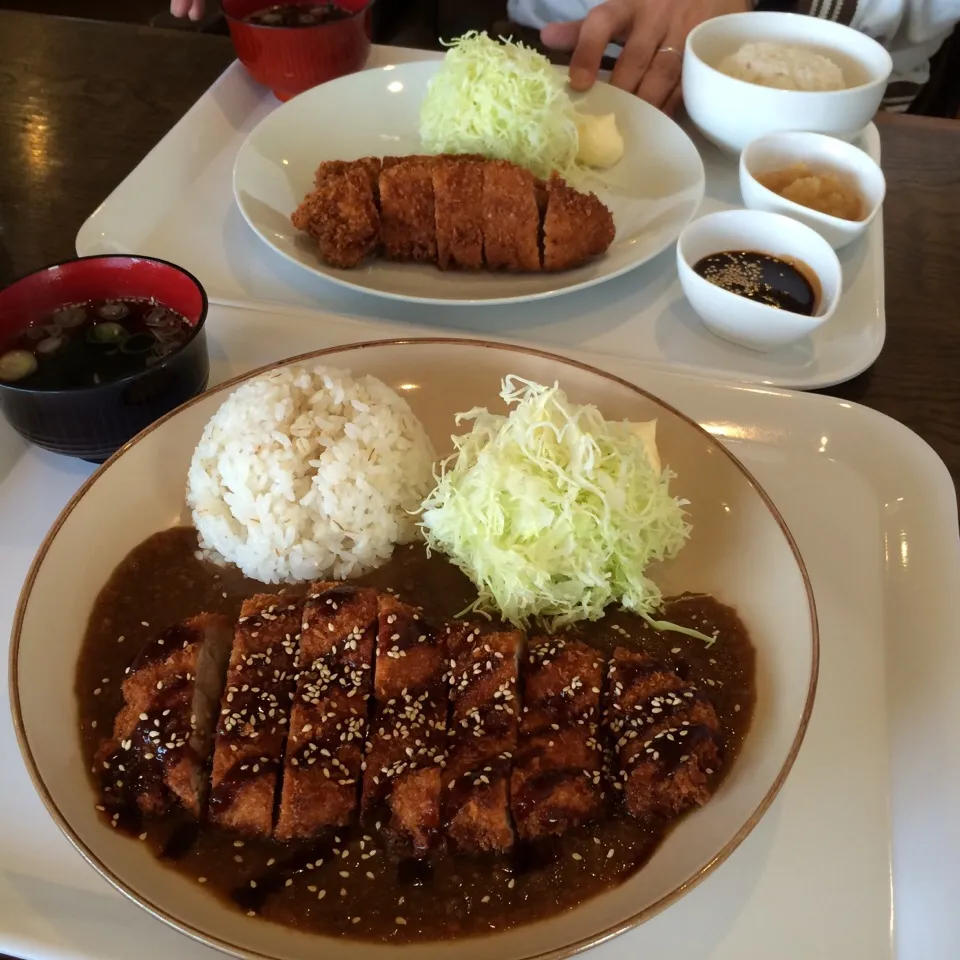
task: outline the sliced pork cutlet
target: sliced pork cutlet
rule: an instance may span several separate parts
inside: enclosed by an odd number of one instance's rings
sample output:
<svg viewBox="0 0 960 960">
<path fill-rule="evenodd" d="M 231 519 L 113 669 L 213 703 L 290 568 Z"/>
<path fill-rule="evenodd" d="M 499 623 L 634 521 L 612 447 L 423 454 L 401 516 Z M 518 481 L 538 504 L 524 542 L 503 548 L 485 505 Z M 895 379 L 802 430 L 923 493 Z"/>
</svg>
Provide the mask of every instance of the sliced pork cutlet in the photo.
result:
<svg viewBox="0 0 960 960">
<path fill-rule="evenodd" d="M 124 704 L 115 719 L 113 737 L 102 744 L 96 756 L 107 810 L 116 818 L 134 810 L 145 816 L 157 816 L 179 807 L 198 819 L 205 803 L 208 781 L 207 770 L 232 637 L 231 623 L 227 618 L 212 614 L 201 614 L 167 630 L 148 642 L 128 669 L 122 685 Z"/>
<path fill-rule="evenodd" d="M 286 740 L 291 702 L 295 687 L 295 666 L 301 627 L 302 603 L 272 595 L 257 595 L 244 601 L 236 628 L 216 735 L 208 816 L 211 822 L 247 835 L 266 837 L 272 833 L 275 802 Z"/>
<path fill-rule="evenodd" d="M 612 212 L 592 193 L 582 193 L 572 188 L 560 177 L 555 174 L 546 182 L 547 202 L 543 223 L 543 266 L 546 271 L 560 271 L 577 267 L 606 252 L 616 236 Z"/>
<path fill-rule="evenodd" d="M 355 818 L 367 730 L 367 714 L 372 685 L 372 668 L 378 611 L 376 590 L 332 582 L 322 582 L 312 585 L 304 604 L 298 660 L 296 690 L 291 710 L 278 821 L 274 835 L 281 840 L 313 838 L 325 828 L 347 825 Z"/>
<path fill-rule="evenodd" d="M 450 659 L 451 714 L 444 782 L 443 815 L 448 839 L 455 851 L 462 853 L 503 852 L 515 843 L 509 801 L 510 766 L 517 749 L 518 705 L 518 659 L 522 643 L 522 633 L 504 630 L 485 632 L 476 624 L 457 622 L 448 625 L 446 636 Z"/>
<path fill-rule="evenodd" d="M 435 206 L 438 266 L 444 270 L 454 267 L 477 270 L 483 268 L 483 165 L 471 162 L 450 162 L 435 165 L 432 170 Z"/>
<path fill-rule="evenodd" d="M 437 262 L 437 246 L 433 182 L 430 162 L 408 161 L 385 167 L 381 172 L 379 184 L 380 193 L 381 229 L 384 255 L 389 259 L 403 261 Z"/>
<path fill-rule="evenodd" d="M 515 272 L 541 270 L 541 262 L 539 242 L 540 218 L 537 203 L 534 177 L 529 171 L 505 161 L 488 161 L 483 164 L 483 191 L 482 195 L 484 248 L 484 255 L 487 267 Z"/>
<path fill-rule="evenodd" d="M 380 240 L 381 224 L 376 201 L 375 186 L 368 170 L 360 161 L 339 170 L 328 169 L 322 177 L 318 171 L 316 189 L 307 195 L 290 219 L 296 229 L 306 232 L 317 241 L 321 259 L 332 266 L 340 268 L 354 268 L 376 250 Z"/>
<path fill-rule="evenodd" d="M 714 706 L 702 692 L 667 666 L 642 653 L 618 646 L 609 665 L 606 722 L 614 746 L 615 789 L 622 791 L 628 812 L 636 817 L 672 817 L 693 806 L 704 804 L 712 794 L 711 779 L 722 763 L 722 743 L 720 725 Z"/>
<path fill-rule="evenodd" d="M 315 173 L 315 185 L 320 185 L 327 177 L 339 175 L 348 170 L 356 169 L 365 173 L 375 194 L 377 193 L 379 176 L 383 164 L 379 157 L 364 157 L 351 161 L 335 160 L 321 162 Z"/>
<path fill-rule="evenodd" d="M 578 640 L 557 636 L 530 640 L 523 676 L 523 702 L 517 750 L 511 777 L 511 810 L 518 835 L 526 841 L 563 833 L 573 826 L 597 818 L 604 807 L 603 753 L 599 735 L 601 696 L 606 660 L 597 650 Z"/>
<path fill-rule="evenodd" d="M 410 163 L 425 163 L 429 165 L 444 164 L 451 162 L 484 162 L 486 158 L 479 154 L 436 154 L 430 155 L 386 156 L 382 158 L 382 169 L 388 169 L 395 166 Z"/>
<path fill-rule="evenodd" d="M 435 846 L 441 835 L 440 796 L 447 735 L 448 689 L 448 656 L 444 636 L 424 621 L 416 609 L 387 594 L 379 596 L 379 623 L 374 687 L 376 706 L 371 725 L 361 803 L 363 820 L 369 824 L 386 815 L 388 832 L 395 843 L 421 857 Z"/>
</svg>

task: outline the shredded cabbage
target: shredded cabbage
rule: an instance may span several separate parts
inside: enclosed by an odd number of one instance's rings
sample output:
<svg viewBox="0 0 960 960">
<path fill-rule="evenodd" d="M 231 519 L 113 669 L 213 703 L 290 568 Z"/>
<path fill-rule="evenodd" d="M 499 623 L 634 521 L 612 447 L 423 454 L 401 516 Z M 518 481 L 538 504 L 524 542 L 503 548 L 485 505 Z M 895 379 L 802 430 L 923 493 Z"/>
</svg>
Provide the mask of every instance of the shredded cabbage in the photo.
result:
<svg viewBox="0 0 960 960">
<path fill-rule="evenodd" d="M 421 522 L 428 548 L 444 553 L 473 581 L 480 594 L 470 610 L 496 614 L 519 627 L 536 618 L 552 628 L 577 621 L 599 619 L 613 602 L 639 614 L 660 630 L 671 626 L 650 618 L 663 600 L 658 586 L 644 574 L 649 563 L 674 557 L 690 535 L 683 502 L 669 494 L 670 471 L 661 468 L 653 440 L 655 423 L 607 422 L 596 407 L 573 404 L 556 384 L 550 388 L 512 375 L 504 379 L 500 396 L 514 409 L 505 417 L 480 407 L 458 415 L 455 422 L 473 421 L 471 432 L 453 438 L 455 453 L 441 464 L 435 488 L 424 501 Z"/>
<path fill-rule="evenodd" d="M 430 153 L 474 153 L 515 163 L 546 179 L 553 170 L 566 178 L 574 173 L 579 142 L 575 108 L 566 90 L 564 80 L 544 56 L 521 43 L 493 40 L 484 32 L 471 31 L 452 41 L 437 75 L 431 80 L 421 107 L 420 134 L 423 149 Z"/>
</svg>

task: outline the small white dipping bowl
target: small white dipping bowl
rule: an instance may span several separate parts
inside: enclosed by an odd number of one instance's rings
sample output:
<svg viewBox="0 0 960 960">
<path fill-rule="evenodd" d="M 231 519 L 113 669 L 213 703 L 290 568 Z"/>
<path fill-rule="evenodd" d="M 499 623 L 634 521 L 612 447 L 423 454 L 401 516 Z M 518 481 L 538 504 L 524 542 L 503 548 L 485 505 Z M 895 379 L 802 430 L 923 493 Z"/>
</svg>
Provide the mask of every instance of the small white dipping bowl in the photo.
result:
<svg viewBox="0 0 960 960">
<path fill-rule="evenodd" d="M 677 265 L 682 289 L 692 307 L 711 331 L 723 339 L 760 352 L 768 352 L 803 338 L 828 321 L 834 314 L 842 289 L 842 271 L 834 250 L 819 234 L 797 221 L 778 214 L 752 210 L 732 210 L 714 213 L 695 220 L 682 232 L 677 245 Z M 814 273 L 820 288 L 815 315 L 806 316 L 770 306 L 728 291 L 706 280 L 694 271 L 695 264 L 704 257 L 727 251 L 761 252 L 796 263 Z"/>
<path fill-rule="evenodd" d="M 881 207 L 885 196 L 885 178 L 879 166 L 861 149 L 838 139 L 819 134 L 800 132 L 780 132 L 758 138 L 746 146 L 740 157 L 739 172 L 741 194 L 746 208 L 785 214 L 814 229 L 835 249 L 840 249 L 862 235 Z M 807 164 L 813 174 L 832 173 L 854 186 L 860 195 L 866 215 L 863 219 L 853 221 L 821 213 L 785 198 L 757 182 L 757 176 L 791 167 L 799 163 Z"/>
<path fill-rule="evenodd" d="M 880 44 L 852 28 L 818 17 L 772 12 L 751 12 L 722 16 L 706 21 L 691 31 L 686 42 L 682 82 L 685 107 L 696 126 L 709 139 L 728 152 L 739 153 L 750 141 L 768 133 L 786 130 L 801 130 L 827 134 L 850 140 L 857 136 L 875 116 L 893 66 L 890 56 Z M 722 60 L 748 42 L 764 42 L 805 46 L 831 59 L 842 69 L 846 81 L 854 85 L 844 90 L 815 92 L 775 89 L 732 78 L 717 69 Z"/>
</svg>

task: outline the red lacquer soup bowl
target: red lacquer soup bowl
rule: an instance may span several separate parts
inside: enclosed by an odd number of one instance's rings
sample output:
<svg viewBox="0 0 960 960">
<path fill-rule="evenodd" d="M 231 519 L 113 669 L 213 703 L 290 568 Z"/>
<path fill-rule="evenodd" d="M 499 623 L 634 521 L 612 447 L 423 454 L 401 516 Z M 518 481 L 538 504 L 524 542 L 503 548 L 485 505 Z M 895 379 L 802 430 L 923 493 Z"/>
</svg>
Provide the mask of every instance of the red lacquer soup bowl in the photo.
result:
<svg viewBox="0 0 960 960">
<path fill-rule="evenodd" d="M 288 26 L 249 22 L 246 18 L 277 5 L 267 0 L 224 0 L 223 7 L 238 57 L 256 81 L 271 89 L 279 100 L 286 100 L 308 89 L 330 80 L 362 69 L 368 58 L 370 49 L 371 7 L 369 0 L 341 0 L 328 4 L 318 4 L 316 0 L 296 0 L 278 6 L 335 6 L 346 14 L 339 19 L 308 26 Z"/>
<path fill-rule="evenodd" d="M 190 328 L 169 354 L 143 369 L 105 382 L 59 388 L 0 380 L 0 406 L 12 427 L 26 440 L 51 451 L 100 463 L 144 428 L 207 387 L 209 365 L 204 326 L 209 301 L 199 281 L 188 272 L 166 261 L 137 256 L 108 255 L 80 258 L 53 265 L 17 280 L 0 292 L 0 353 L 5 353 L 27 327 L 38 324 L 64 306 L 100 301 L 152 301 L 180 315 Z"/>
</svg>

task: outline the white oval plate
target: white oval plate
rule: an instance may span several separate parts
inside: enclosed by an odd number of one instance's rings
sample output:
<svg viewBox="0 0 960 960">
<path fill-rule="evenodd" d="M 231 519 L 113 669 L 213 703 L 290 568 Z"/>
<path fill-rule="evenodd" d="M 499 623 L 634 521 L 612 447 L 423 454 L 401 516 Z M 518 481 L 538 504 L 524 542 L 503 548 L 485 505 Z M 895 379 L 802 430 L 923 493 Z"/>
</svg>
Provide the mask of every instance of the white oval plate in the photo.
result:
<svg viewBox="0 0 960 960">
<path fill-rule="evenodd" d="M 655 573 L 665 592 L 704 590 L 735 606 L 751 632 L 757 655 L 757 700 L 754 720 L 735 765 L 710 803 L 679 822 L 647 865 L 624 884 L 556 917 L 494 935 L 457 941 L 459 960 L 544 960 L 568 955 L 632 927 L 669 905 L 721 863 L 752 830 L 779 790 L 796 757 L 812 708 L 818 665 L 818 633 L 811 588 L 795 543 L 772 503 L 741 464 L 704 430 L 669 406 L 616 377 L 556 356 L 514 347 L 461 340 L 426 340 L 355 345 L 321 351 L 286 363 L 312 360 L 378 376 L 403 394 L 424 423 L 440 454 L 448 453 L 454 414 L 480 404 L 500 409 L 500 377 L 510 372 L 548 384 L 558 380 L 575 401 L 596 403 L 608 418 L 658 419 L 658 443 L 664 463 L 676 472 L 675 492 L 689 499 L 693 536 L 678 558 Z M 94 810 L 96 801 L 80 747 L 74 677 L 87 619 L 96 596 L 119 561 L 145 538 L 186 519 L 183 501 L 187 466 L 204 426 L 232 388 L 253 373 L 208 391 L 141 433 L 93 475 L 69 503 L 40 548 L 22 592 L 11 638 L 10 690 L 15 726 L 27 768 L 52 817 L 80 852 L 114 886 L 157 917 L 198 940 L 240 957 L 276 960 L 384 960 L 400 955 L 425 960 L 446 960 L 452 944 L 442 941 L 401 948 L 311 935 L 239 914 L 184 876 L 160 865 L 144 846 L 109 828 Z"/>
<path fill-rule="evenodd" d="M 290 261 L 342 285 L 376 295 L 402 300 L 444 304 L 488 304 L 530 301 L 592 286 L 643 264 L 672 244 L 693 216 L 705 193 L 704 167 L 694 144 L 674 121 L 640 99 L 602 82 L 575 98 L 585 113 L 614 113 L 625 142 L 624 158 L 615 166 L 582 185 L 594 191 L 613 211 L 617 235 L 607 254 L 577 269 L 561 273 L 513 274 L 438 270 L 434 266 L 396 263 L 374 258 L 355 270 L 334 269 L 318 261 L 315 242 L 293 228 L 289 216 L 313 186 L 315 169 L 324 160 L 421 153 L 418 129 L 420 105 L 428 82 L 440 67 L 438 61 L 425 61 L 359 72 L 309 90 L 276 109 L 252 131 L 238 153 L 234 169 L 234 195 L 243 217 L 264 242 Z"/>
</svg>

